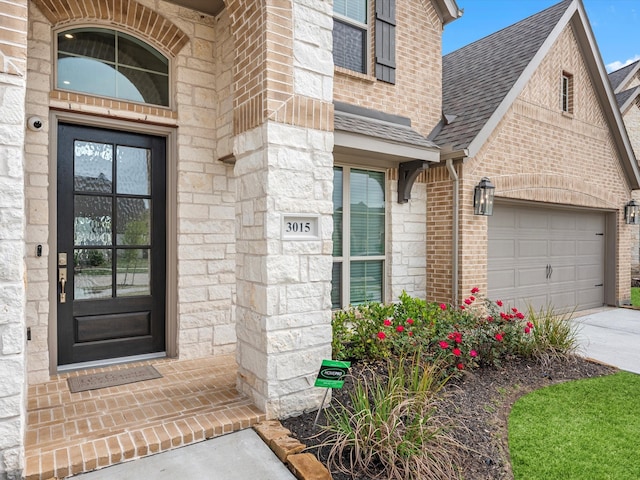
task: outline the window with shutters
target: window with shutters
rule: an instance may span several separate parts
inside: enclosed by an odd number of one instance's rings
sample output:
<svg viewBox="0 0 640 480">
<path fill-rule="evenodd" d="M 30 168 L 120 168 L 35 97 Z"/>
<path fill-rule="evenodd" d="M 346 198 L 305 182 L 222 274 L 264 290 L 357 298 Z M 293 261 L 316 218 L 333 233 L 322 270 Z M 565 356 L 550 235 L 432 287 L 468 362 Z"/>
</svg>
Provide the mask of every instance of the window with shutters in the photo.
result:
<svg viewBox="0 0 640 480">
<path fill-rule="evenodd" d="M 348 167 L 335 167 L 334 172 L 334 191 L 333 195 L 334 213 L 332 289 L 331 295 L 333 309 L 370 302 L 383 302 L 383 285 L 385 261 L 385 172 L 366 170 Z"/>
<path fill-rule="evenodd" d="M 334 7 L 333 48 L 334 64 L 353 71 L 368 74 L 368 58 L 370 29 L 368 23 L 368 5 L 367 0 L 334 0 Z M 376 79 L 395 84 L 395 56 L 396 0 L 375 0 L 375 73 Z"/>
</svg>

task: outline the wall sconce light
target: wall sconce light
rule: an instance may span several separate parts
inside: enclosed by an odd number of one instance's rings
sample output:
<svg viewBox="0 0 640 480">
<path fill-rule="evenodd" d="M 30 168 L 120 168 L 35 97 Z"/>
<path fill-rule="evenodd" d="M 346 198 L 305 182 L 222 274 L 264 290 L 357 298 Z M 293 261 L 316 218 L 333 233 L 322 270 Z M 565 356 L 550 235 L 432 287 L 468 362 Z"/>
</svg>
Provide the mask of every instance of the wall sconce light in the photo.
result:
<svg viewBox="0 0 640 480">
<path fill-rule="evenodd" d="M 492 216 L 493 210 L 495 187 L 487 177 L 483 177 L 479 183 L 474 189 L 474 215 Z"/>
<path fill-rule="evenodd" d="M 636 201 L 632 199 L 625 205 L 624 216 L 626 224 L 639 225 L 640 223 L 640 205 Z"/>
</svg>

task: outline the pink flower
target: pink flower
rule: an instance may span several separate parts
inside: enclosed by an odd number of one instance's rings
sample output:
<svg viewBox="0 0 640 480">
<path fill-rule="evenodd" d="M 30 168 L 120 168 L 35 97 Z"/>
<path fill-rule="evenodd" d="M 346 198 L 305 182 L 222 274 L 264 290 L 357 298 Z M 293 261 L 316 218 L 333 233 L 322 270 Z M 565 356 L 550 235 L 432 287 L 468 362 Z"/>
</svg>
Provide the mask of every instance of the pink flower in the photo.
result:
<svg viewBox="0 0 640 480">
<path fill-rule="evenodd" d="M 447 308 L 446 304 L 442 303 L 440 305 L 440 309 L 444 311 L 444 310 L 448 309 Z"/>
<path fill-rule="evenodd" d="M 509 315 L 503 312 L 500 312 L 500 315 L 503 320 L 509 320 Z"/>
<path fill-rule="evenodd" d="M 442 349 L 446 349 L 450 346 L 449 345 L 446 341 L 441 341 L 440 340 L 439 345 Z"/>
<path fill-rule="evenodd" d="M 414 321 L 412 318 L 407 318 L 406 322 L 411 325 L 415 322 Z"/>
<path fill-rule="evenodd" d="M 404 326 L 400 325 L 396 327 L 396 331 L 401 332 L 405 331 L 404 330 Z"/>
<path fill-rule="evenodd" d="M 386 338 L 386 334 L 383 332 L 378 332 L 377 335 L 378 339 L 383 340 Z"/>
<path fill-rule="evenodd" d="M 477 353 L 475 350 L 471 350 L 469 353 L 470 356 L 474 358 L 477 357 L 478 354 Z"/>
<path fill-rule="evenodd" d="M 476 299 L 473 295 L 468 298 L 472 301 L 475 301 Z"/>
<path fill-rule="evenodd" d="M 464 368 L 464 364 L 462 363 L 458 363 L 457 365 L 457 369 L 459 370 L 463 370 Z"/>
<path fill-rule="evenodd" d="M 464 303 L 468 305 L 470 305 L 472 302 L 473 301 L 469 298 L 468 298 L 464 300 Z"/>
<path fill-rule="evenodd" d="M 511 309 L 513 313 L 517 313 L 518 311 L 518 309 L 514 307 L 511 308 L 513 309 Z"/>
<path fill-rule="evenodd" d="M 461 354 L 461 350 L 458 348 L 454 348 L 452 351 L 452 353 L 456 356 L 460 356 Z"/>
<path fill-rule="evenodd" d="M 385 319 L 383 323 L 386 326 L 390 326 L 392 323 L 390 319 Z"/>
<path fill-rule="evenodd" d="M 413 332 L 411 331 L 409 331 L 408 334 L 409 336 L 413 336 Z"/>
<path fill-rule="evenodd" d="M 523 313 L 519 312 L 516 315 L 516 317 L 519 319 L 524 319 L 525 317 L 525 315 Z"/>
<path fill-rule="evenodd" d="M 477 287 L 473 287 L 471 290 L 471 294 L 475 294 L 479 292 L 479 288 Z"/>
<path fill-rule="evenodd" d="M 502 307 L 503 306 L 503 302 L 501 300 L 497 300 L 496 303 L 499 307 Z"/>
<path fill-rule="evenodd" d="M 526 327 L 533 328 L 534 326 L 534 324 L 533 323 L 529 321 L 526 325 L 528 326 Z"/>
<path fill-rule="evenodd" d="M 461 310 L 465 310 L 466 306 L 465 308 L 465 305 L 461 305 L 460 308 Z"/>
<path fill-rule="evenodd" d="M 524 329 L 524 333 L 527 334 L 529 334 L 531 330 L 530 327 L 526 326 Z"/>
<path fill-rule="evenodd" d="M 487 321 L 488 322 L 493 322 L 494 318 L 490 315 L 489 316 L 488 315 L 486 319 Z"/>
<path fill-rule="evenodd" d="M 495 335 L 495 339 L 498 341 L 502 341 L 503 339 L 503 335 L 500 333 L 496 333 Z"/>
</svg>

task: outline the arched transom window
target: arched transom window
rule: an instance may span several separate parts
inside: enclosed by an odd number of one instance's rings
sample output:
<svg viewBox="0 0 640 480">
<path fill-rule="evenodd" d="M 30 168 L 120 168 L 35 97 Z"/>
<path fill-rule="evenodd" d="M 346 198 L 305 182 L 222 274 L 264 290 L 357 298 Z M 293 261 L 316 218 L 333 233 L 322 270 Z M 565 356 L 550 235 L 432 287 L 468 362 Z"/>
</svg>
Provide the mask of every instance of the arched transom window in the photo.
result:
<svg viewBox="0 0 640 480">
<path fill-rule="evenodd" d="M 57 38 L 57 89 L 67 90 L 155 105 L 169 106 L 169 59 L 149 45 L 127 34 L 114 30 L 99 28 L 78 28 L 59 32 Z"/>
</svg>

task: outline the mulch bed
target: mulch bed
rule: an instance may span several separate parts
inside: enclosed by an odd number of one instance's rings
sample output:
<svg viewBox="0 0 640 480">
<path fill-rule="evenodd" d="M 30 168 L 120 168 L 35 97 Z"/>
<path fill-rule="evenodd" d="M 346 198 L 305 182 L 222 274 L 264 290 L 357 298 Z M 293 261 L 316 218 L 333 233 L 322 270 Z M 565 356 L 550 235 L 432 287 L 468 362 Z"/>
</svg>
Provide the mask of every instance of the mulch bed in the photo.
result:
<svg viewBox="0 0 640 480">
<path fill-rule="evenodd" d="M 520 396 L 537 389 L 550 385 L 571 380 L 600 376 L 613 373 L 616 369 L 578 357 L 572 357 L 568 360 L 553 360 L 544 365 L 531 359 L 512 359 L 499 368 L 487 367 L 464 373 L 462 377 L 449 382 L 445 388 L 449 401 L 443 403 L 446 412 L 461 428 L 456 429 L 455 435 L 457 440 L 466 447 L 461 453 L 461 478 L 472 480 L 504 480 L 513 479 L 509 458 L 507 439 L 507 419 L 512 405 Z M 318 435 L 320 428 L 313 429 L 316 411 L 283 420 L 282 424 L 326 465 L 328 447 L 318 448 L 324 437 Z M 333 405 L 337 400 L 345 404 L 351 383 L 348 379 L 343 390 L 333 390 Z M 366 480 L 362 477 L 353 477 L 332 470 L 333 480 Z M 353 364 L 350 372 L 356 376 L 363 364 Z M 325 419 L 321 412 L 318 423 L 323 426 Z"/>
</svg>

